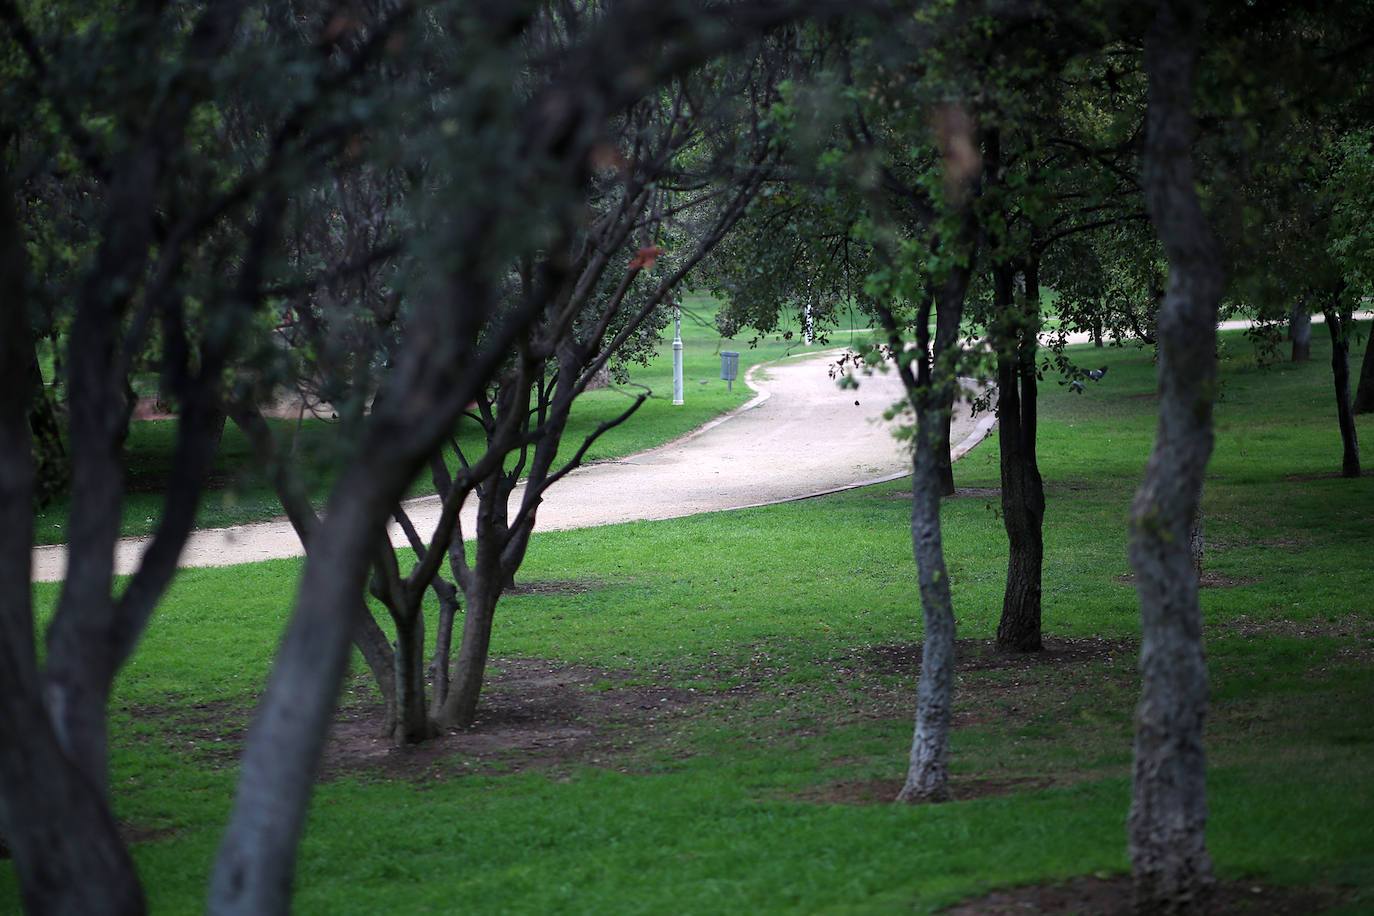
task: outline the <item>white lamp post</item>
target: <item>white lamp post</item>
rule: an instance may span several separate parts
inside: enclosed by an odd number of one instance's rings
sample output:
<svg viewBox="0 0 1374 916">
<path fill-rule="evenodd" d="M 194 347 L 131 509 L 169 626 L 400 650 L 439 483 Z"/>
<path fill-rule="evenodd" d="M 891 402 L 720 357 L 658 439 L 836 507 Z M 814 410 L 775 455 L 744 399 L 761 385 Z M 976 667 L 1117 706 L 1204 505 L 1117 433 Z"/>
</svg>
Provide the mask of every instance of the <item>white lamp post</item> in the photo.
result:
<svg viewBox="0 0 1374 916">
<path fill-rule="evenodd" d="M 677 406 L 683 405 L 683 343 L 681 338 L 680 319 L 680 305 L 675 305 L 674 320 L 675 334 L 672 346 L 673 350 L 673 396 L 672 405 Z"/>
</svg>

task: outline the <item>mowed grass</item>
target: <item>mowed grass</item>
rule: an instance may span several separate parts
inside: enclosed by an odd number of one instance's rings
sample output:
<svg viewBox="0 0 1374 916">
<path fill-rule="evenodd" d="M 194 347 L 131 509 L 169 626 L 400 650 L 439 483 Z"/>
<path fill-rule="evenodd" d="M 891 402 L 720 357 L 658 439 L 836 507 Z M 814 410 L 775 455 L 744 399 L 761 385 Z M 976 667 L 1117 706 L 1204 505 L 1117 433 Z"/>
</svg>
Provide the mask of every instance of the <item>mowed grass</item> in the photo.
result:
<svg viewBox="0 0 1374 916">
<path fill-rule="evenodd" d="M 628 421 L 605 433 L 591 447 L 584 460 L 591 462 L 617 458 L 675 439 L 748 400 L 753 395 L 742 379 L 748 366 L 820 347 L 804 345 L 790 324 L 751 347 L 749 338 L 723 339 L 713 325 L 718 303 L 706 297 L 688 297 L 684 303 L 682 329 L 684 345 L 684 404 L 673 406 L 672 325 L 668 325 L 657 356 L 645 366 L 632 366 L 630 384 L 588 392 L 577 400 L 565 433 L 562 452 L 569 456 L 604 422 L 610 422 L 647 390 L 649 397 Z M 231 423 L 226 426 L 197 519 L 199 528 L 225 527 L 265 520 L 283 514 L 269 480 L 243 434 Z M 155 530 L 169 473 L 177 426 L 175 419 L 133 421 L 126 449 L 125 494 L 121 535 L 144 536 Z M 310 418 L 270 420 L 280 441 L 286 445 L 316 506 L 322 508 L 348 448 L 337 421 Z M 58 499 L 35 517 L 35 544 L 53 544 L 66 542 L 67 500 Z M 455 434 L 470 459 L 485 450 L 477 423 L 464 419 Z M 722 349 L 740 352 L 740 379 L 731 386 L 720 378 Z M 832 333 L 831 346 L 844 346 L 857 333 L 846 328 Z M 412 496 L 433 493 L 427 472 L 412 486 Z"/>
<path fill-rule="evenodd" d="M 1006 545 L 994 497 L 966 496 L 944 503 L 944 535 L 966 665 L 959 672 L 952 763 L 959 802 L 920 808 L 835 803 L 841 786 L 883 786 L 903 776 L 917 672 L 890 660 L 912 657 L 922 633 L 908 530 L 910 502 L 899 483 L 796 503 L 661 522 L 536 535 L 521 581 L 578 581 L 585 593 L 512 595 L 499 608 L 493 668 L 520 658 L 605 669 L 608 677 L 697 696 L 685 714 L 663 719 L 604 759 L 518 771 L 444 758 L 403 779 L 365 768 L 318 786 L 297 874 L 297 913 L 926 912 L 996 887 L 1125 871 L 1138 614 L 1125 553 L 1126 512 L 1153 437 L 1153 370 L 1147 349 L 1083 350 L 1081 362 L 1112 367 L 1081 396 L 1047 382 L 1041 393 L 1041 466 L 1047 483 L 1045 625 L 1051 650 L 1043 661 L 1014 664 L 988 651 L 1000 608 Z M 1340 913 L 1374 910 L 1374 618 L 1371 612 L 1374 478 L 1338 479 L 1340 455 L 1325 342 L 1316 334 L 1312 363 L 1259 369 L 1239 335 L 1227 335 L 1216 448 L 1206 489 L 1208 587 L 1202 593 L 1213 699 L 1209 722 L 1209 843 L 1221 876 L 1271 884 L 1335 887 L 1348 896 Z M 129 826 L 155 913 L 195 913 L 234 786 L 234 755 L 289 607 L 299 562 L 286 561 L 183 573 L 112 699 L 116 811 Z M 997 486 L 995 436 L 955 466 L 961 487 Z M 18 907 L 12 873 L 0 870 L 0 910 Z M 345 686 L 350 709 L 371 687 L 359 672 Z M 980 782 L 1003 784 L 1000 794 L 973 791 Z"/>
</svg>

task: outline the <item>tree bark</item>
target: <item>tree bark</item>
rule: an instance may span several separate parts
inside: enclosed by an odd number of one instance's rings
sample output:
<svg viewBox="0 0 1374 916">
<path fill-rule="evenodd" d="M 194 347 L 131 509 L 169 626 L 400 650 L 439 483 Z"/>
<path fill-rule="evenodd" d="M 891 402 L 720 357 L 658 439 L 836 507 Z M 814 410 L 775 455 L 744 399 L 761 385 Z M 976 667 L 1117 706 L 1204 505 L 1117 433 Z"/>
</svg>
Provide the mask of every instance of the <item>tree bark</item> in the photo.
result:
<svg viewBox="0 0 1374 916">
<path fill-rule="evenodd" d="M 1041 643 L 1044 490 L 1036 459 L 1037 412 L 1034 355 L 1037 342 L 1034 315 L 1027 315 L 1025 321 L 1013 320 L 1013 271 L 1009 265 L 995 267 L 994 291 L 1002 328 L 998 359 L 998 412 L 1002 516 L 1009 543 L 1008 563 L 1003 606 L 995 640 L 999 648 L 1021 652 L 1040 651 Z M 1026 270 L 1027 298 L 1038 302 L 1038 272 L 1033 265 Z"/>
<path fill-rule="evenodd" d="M 447 699 L 450 682 L 450 666 L 452 633 L 459 606 L 456 586 L 441 578 L 436 578 L 435 589 L 439 603 L 439 613 L 436 627 L 435 648 L 432 663 L 430 714 L 435 723 L 439 722 L 443 705 Z"/>
<path fill-rule="evenodd" d="M 461 582 L 464 610 L 463 627 L 454 676 L 450 682 L 448 694 L 440 709 L 439 721 L 442 726 L 468 728 L 474 723 L 488 659 L 496 609 L 507 582 L 522 559 L 528 537 L 521 538 L 509 525 L 509 499 L 515 484 L 513 476 L 499 468 L 478 490 L 478 505 L 475 562 L 464 574 Z M 541 459 L 552 452 L 547 449 L 536 456 L 526 487 L 527 498 L 531 488 L 538 485 L 538 478 L 547 468 Z M 514 550 L 513 562 L 505 562 L 509 550 Z"/>
<path fill-rule="evenodd" d="M 25 290 L 26 282 L 23 244 L 12 210 L 8 181 L 0 174 L 0 285 L 11 297 L 0 310 L 0 389 L 11 395 L 0 399 L 0 835 L 9 847 L 26 912 L 64 914 L 102 913 L 139 914 L 146 910 L 141 885 L 103 794 L 63 753 L 45 708 L 36 651 L 30 583 L 34 473 L 28 414 L 32 349 Z"/>
<path fill-rule="evenodd" d="M 1137 909 L 1153 913 L 1203 913 L 1212 881 L 1212 862 L 1206 848 L 1206 764 L 1203 736 L 1209 689 L 1202 639 L 1198 583 L 1189 549 L 1189 528 L 1197 510 L 1205 468 L 1213 446 L 1212 408 L 1216 384 L 1216 314 L 1226 283 L 1221 251 L 1197 199 L 1190 156 L 1193 137 L 1193 78 L 1204 8 L 1199 2 L 1163 0 L 1145 40 L 1149 93 L 1143 184 L 1147 205 L 1169 261 L 1169 287 L 1158 318 L 1159 421 L 1155 444 L 1130 513 L 1129 555 L 1135 571 L 1142 618 L 1141 697 L 1137 708 L 1132 803 L 1127 825 Z"/>
<path fill-rule="evenodd" d="M 388 462 L 373 460 L 345 471 L 327 510 L 327 521 L 313 535 L 294 612 L 279 649 L 263 699 L 245 744 L 234 808 L 216 858 L 209 891 L 208 911 L 219 914 L 267 914 L 288 912 L 298 838 L 304 821 L 312 783 L 346 664 L 355 621 L 349 610 L 356 608 L 378 539 L 383 536 L 385 519 L 411 474 Z"/>
<path fill-rule="evenodd" d="M 949 732 L 952 715 L 955 623 L 948 577 L 944 559 L 940 519 L 939 442 L 939 423 L 929 405 L 918 403 L 916 444 L 913 462 L 913 504 L 911 530 L 924 621 L 924 641 L 918 690 L 916 720 L 905 782 L 897 797 L 898 802 L 938 802 L 949 800 L 948 771 Z"/>
<path fill-rule="evenodd" d="M 940 492 L 943 497 L 955 496 L 956 490 L 952 467 L 952 452 L 953 444 L 951 440 L 952 418 L 954 403 L 954 392 L 950 391 L 947 403 L 939 404 L 936 409 L 940 424 L 939 438 L 946 444 L 938 457 L 937 472 Z"/>
<path fill-rule="evenodd" d="M 1302 362 L 1310 360 L 1311 332 L 1311 316 L 1307 309 L 1306 303 L 1299 303 L 1294 305 L 1290 313 L 1290 319 L 1288 336 L 1291 341 L 1291 362 Z"/>
<path fill-rule="evenodd" d="M 956 625 L 942 541 L 940 463 L 949 459 L 947 412 L 954 402 L 959 356 L 958 331 L 974 258 L 976 224 L 972 201 L 978 185 L 978 174 L 964 173 L 957 182 L 962 213 L 956 252 L 938 296 L 934 299 L 936 331 L 934 352 L 929 350 L 928 309 L 919 312 L 916 325 L 919 357 L 916 372 L 908 362 L 899 364 L 903 382 L 918 417 L 913 462 L 913 502 L 911 530 L 923 618 L 924 640 L 914 729 L 905 782 L 896 800 L 904 803 L 938 802 L 950 799 L 948 780 L 949 734 L 952 715 Z M 880 311 L 894 348 L 904 348 L 890 311 Z M 960 112 L 958 120 L 969 141 L 976 143 L 973 120 Z M 947 155 L 946 175 L 958 175 L 951 168 Z"/>
<path fill-rule="evenodd" d="M 422 742 L 434 736 L 436 732 L 431 722 L 426 702 L 425 683 L 425 628 L 423 615 L 418 607 L 404 620 L 397 620 L 397 641 L 395 655 L 395 682 L 397 717 L 393 737 L 396 744 L 403 745 Z"/>
<path fill-rule="evenodd" d="M 441 725 L 462 728 L 470 727 L 474 723 L 490 651 L 490 642 L 501 585 L 479 575 L 481 581 L 464 592 L 464 625 L 454 676 L 450 683 L 448 695 L 441 708 L 439 719 Z"/>
<path fill-rule="evenodd" d="M 1342 477 L 1359 477 L 1361 473 L 1359 446 L 1352 407 L 1349 377 L 1349 347 L 1351 318 L 1350 309 L 1335 301 L 1324 312 L 1325 320 L 1332 343 L 1331 367 L 1333 375 L 1338 421 L 1342 442 Z M 1343 289 L 1336 294 L 1337 300 L 1345 294 Z"/>
<path fill-rule="evenodd" d="M 234 422 L 249 440 L 259 461 L 269 470 L 274 490 L 307 555 L 311 548 L 311 535 L 320 527 L 320 521 L 301 480 L 290 463 L 280 458 L 272 429 L 256 407 L 240 402 L 229 405 L 229 414 Z M 383 698 L 385 713 L 385 733 L 390 734 L 394 729 L 397 717 L 393 650 L 384 633 L 374 619 L 363 598 L 360 594 L 355 600 L 353 643 L 363 657 Z"/>
</svg>

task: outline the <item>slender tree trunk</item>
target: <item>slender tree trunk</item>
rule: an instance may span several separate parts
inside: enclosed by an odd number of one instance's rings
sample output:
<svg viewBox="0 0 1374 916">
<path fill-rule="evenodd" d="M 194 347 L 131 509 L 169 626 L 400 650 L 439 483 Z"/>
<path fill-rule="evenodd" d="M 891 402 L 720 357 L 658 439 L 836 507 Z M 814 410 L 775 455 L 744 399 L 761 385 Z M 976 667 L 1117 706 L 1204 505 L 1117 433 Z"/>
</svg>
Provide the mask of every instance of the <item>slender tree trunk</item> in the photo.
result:
<svg viewBox="0 0 1374 916">
<path fill-rule="evenodd" d="M 998 411 L 1002 515 L 1009 542 L 1008 564 L 1003 606 L 996 637 L 998 647 L 1019 652 L 1039 651 L 1042 647 L 1041 635 L 1044 495 L 1043 482 L 1036 463 L 1037 393 L 1034 362 L 1036 323 L 1031 315 L 1029 322 L 1006 326 L 1011 319 L 1013 273 L 1009 266 L 995 268 L 995 295 L 1003 315 L 1003 338 L 998 358 L 999 394 Z M 1038 271 L 1033 267 L 1027 270 L 1027 292 L 1038 299 Z"/>
<path fill-rule="evenodd" d="M 288 912 L 297 846 L 315 773 L 346 665 L 356 620 L 339 608 L 356 608 L 386 518 L 416 467 L 380 458 L 345 471 L 330 502 L 325 521 L 312 536 L 294 612 L 279 649 L 263 698 L 245 744 L 234 807 L 217 855 L 209 889 L 208 912 L 254 916 Z"/>
<path fill-rule="evenodd" d="M 432 662 L 430 717 L 437 723 L 440 719 L 441 712 L 448 695 L 450 683 L 450 666 L 452 633 L 458 608 L 457 590 L 453 584 L 436 576 L 435 589 L 439 603 L 439 612 L 436 630 L 435 649 Z"/>
<path fill-rule="evenodd" d="M 956 490 L 952 467 L 952 458 L 951 451 L 954 446 L 951 440 L 952 417 L 954 405 L 954 393 L 951 389 L 947 402 L 937 405 L 936 412 L 941 428 L 939 435 L 945 446 L 937 457 L 938 461 L 937 473 L 941 495 L 946 497 L 955 495 Z"/>
<path fill-rule="evenodd" d="M 1213 446 L 1212 411 L 1216 372 L 1216 311 L 1226 283 L 1221 251 L 1197 199 L 1190 156 L 1193 138 L 1193 78 L 1204 8 L 1199 2 L 1163 0 L 1145 40 L 1149 98 L 1143 184 L 1147 205 L 1169 261 L 1169 287 L 1158 318 L 1159 421 L 1155 445 L 1130 512 L 1129 555 L 1136 574 L 1142 619 L 1141 696 L 1136 715 L 1133 792 L 1128 831 L 1137 909 L 1152 913 L 1204 913 L 1212 882 L 1212 863 L 1206 847 L 1206 762 L 1203 739 L 1209 689 L 1202 639 L 1198 585 L 1189 548 L 1189 529 L 1197 510 L 1205 467 Z"/>
<path fill-rule="evenodd" d="M 431 721 L 426 703 L 425 682 L 425 627 L 423 614 L 418 606 L 403 617 L 395 619 L 397 634 L 395 654 L 395 684 L 397 716 L 393 739 L 397 745 L 420 743 L 434 736 L 436 731 Z"/>
<path fill-rule="evenodd" d="M 1324 313 L 1332 344 L 1331 366 L 1333 374 L 1338 420 L 1342 442 L 1342 477 L 1359 477 L 1361 473 L 1359 446 L 1352 407 L 1349 377 L 1349 326 L 1351 322 L 1349 310 L 1334 302 Z"/>
<path fill-rule="evenodd" d="M 1301 302 L 1294 305 L 1290 313 L 1290 319 L 1288 336 L 1291 341 L 1291 362 L 1304 362 L 1310 360 L 1311 332 L 1311 317 L 1305 302 Z"/>
<path fill-rule="evenodd" d="M 933 302 L 936 312 L 935 348 L 929 352 L 928 311 L 920 311 L 917 320 L 918 348 L 922 356 L 914 373 L 910 364 L 900 366 L 903 381 L 918 416 L 913 464 L 913 502 L 911 530 L 924 624 L 924 639 L 915 724 L 906 780 L 896 799 L 901 803 L 934 802 L 949 800 L 948 771 L 950 721 L 952 716 L 956 626 L 942 542 L 940 462 L 949 458 L 948 409 L 953 405 L 959 360 L 958 331 L 974 258 L 977 225 L 973 208 L 981 164 L 969 171 L 955 166 L 948 144 L 957 131 L 977 149 L 976 129 L 971 118 L 961 110 L 951 109 L 941 115 L 947 135 L 942 143 L 947 183 L 962 208 L 960 233 L 948 253 L 955 253 L 943 286 Z M 883 312 L 883 322 L 894 344 L 902 342 L 890 312 Z"/>
<path fill-rule="evenodd" d="M 915 724 L 906 780 L 896 800 L 903 802 L 938 802 L 950 799 L 948 780 L 948 754 L 953 692 L 955 622 L 947 572 L 944 560 L 940 519 L 939 462 L 939 422 L 929 404 L 917 404 L 917 437 L 913 466 L 913 503 L 911 530 L 924 622 L 924 639 Z"/>
<path fill-rule="evenodd" d="M 1366 346 L 1356 391 L 1352 406 L 1354 413 L 1359 414 L 1374 412 L 1374 326 L 1371 326 L 1366 342 Z"/>
<path fill-rule="evenodd" d="M 472 585 L 464 591 L 464 627 L 454 676 L 451 682 L 448 695 L 441 709 L 439 721 L 444 726 L 467 728 L 474 723 L 490 651 L 490 643 L 496 608 L 501 591 L 499 580 L 478 573 L 474 575 Z"/>
<path fill-rule="evenodd" d="M 36 651 L 30 583 L 34 474 L 29 415 L 33 350 L 24 291 L 27 279 L 22 240 L 13 212 L 8 178 L 0 172 L 0 286 L 9 297 L 0 311 L 0 389 L 8 394 L 0 399 L 0 835 L 9 847 L 26 912 L 64 914 L 100 913 L 137 914 L 146 911 L 141 886 L 102 791 L 71 763 L 61 749 L 45 707 Z"/>
</svg>

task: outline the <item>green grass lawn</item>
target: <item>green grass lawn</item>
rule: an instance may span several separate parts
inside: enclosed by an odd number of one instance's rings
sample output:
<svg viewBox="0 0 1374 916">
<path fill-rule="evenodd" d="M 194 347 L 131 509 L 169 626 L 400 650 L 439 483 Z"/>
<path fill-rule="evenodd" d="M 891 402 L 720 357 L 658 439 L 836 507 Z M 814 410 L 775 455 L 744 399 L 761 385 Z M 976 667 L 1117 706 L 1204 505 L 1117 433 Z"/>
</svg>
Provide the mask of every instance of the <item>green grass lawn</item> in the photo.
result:
<svg viewBox="0 0 1374 916">
<path fill-rule="evenodd" d="M 672 714 L 638 710 L 631 725 L 589 718 L 549 724 L 596 731 L 599 744 L 573 758 L 516 748 L 500 754 L 411 751 L 330 771 L 317 790 L 297 874 L 297 913 L 922 913 L 998 887 L 1125 871 L 1138 616 L 1125 553 L 1126 511 L 1153 437 L 1154 379 L 1148 350 L 1081 351 L 1083 363 L 1112 368 L 1080 396 L 1047 381 L 1041 395 L 1041 467 L 1046 480 L 1045 657 L 1017 663 L 989 651 L 1000 608 L 1006 544 L 996 506 L 997 446 L 994 436 L 955 466 L 956 481 L 971 494 L 945 501 L 943 529 L 962 642 L 952 761 L 957 802 L 920 808 L 849 802 L 883 798 L 905 772 L 921 627 L 908 527 L 910 502 L 900 482 L 796 503 L 667 521 L 535 535 L 520 581 L 569 585 L 504 598 L 498 614 L 489 705 L 503 700 L 502 674 L 523 665 L 570 673 L 566 692 L 587 703 L 633 689 L 644 704 L 671 701 Z M 1259 368 L 1239 334 L 1226 334 L 1216 447 L 1204 496 L 1208 543 L 1203 607 L 1214 700 L 1209 718 L 1209 842 L 1221 878 L 1339 890 L 1344 914 L 1374 912 L 1374 618 L 1371 608 L 1374 477 L 1343 480 L 1325 340 L 1315 334 L 1312 363 Z M 154 913 L 196 913 L 234 786 L 235 752 L 290 604 L 299 560 L 182 573 L 111 699 L 116 812 L 129 827 Z M 372 700 L 367 676 L 356 672 L 345 685 L 344 714 L 360 716 Z M 0 913 L 18 909 L 12 872 L 0 867 Z M 51 604 L 56 586 L 40 586 L 40 602 Z M 1374 423 L 1361 417 L 1359 431 L 1370 442 Z"/>
<path fill-rule="evenodd" d="M 722 339 L 713 324 L 717 303 L 706 297 L 686 298 L 682 327 L 684 346 L 684 405 L 674 406 L 670 324 L 658 356 L 646 366 L 633 367 L 631 385 L 588 392 L 577 401 L 564 438 L 564 450 L 570 455 L 599 424 L 617 417 L 645 387 L 652 395 L 628 421 L 602 436 L 587 453 L 587 462 L 617 458 L 672 440 L 748 400 L 751 393 L 741 378 L 748 366 L 808 350 L 790 324 L 753 346 L 744 334 L 738 340 Z M 197 528 L 223 527 L 261 521 L 282 514 L 281 506 L 242 433 L 230 423 L 225 431 L 197 521 Z M 127 445 L 126 490 L 121 534 L 126 537 L 151 534 L 158 518 L 176 430 L 175 420 L 145 420 L 132 423 Z M 336 475 L 343 448 L 337 423 L 312 417 L 304 420 L 273 420 L 278 436 L 290 445 L 317 507 L 322 506 Z M 62 499 L 45 508 L 35 519 L 35 544 L 64 543 L 68 504 Z M 740 351 L 740 379 L 732 387 L 720 379 L 721 350 Z M 482 453 L 482 439 L 475 423 L 463 421 L 456 436 L 470 456 Z M 831 333 L 831 345 L 844 346 L 858 334 L 847 327 Z M 412 496 L 433 492 L 426 474 L 412 487 Z"/>
</svg>

